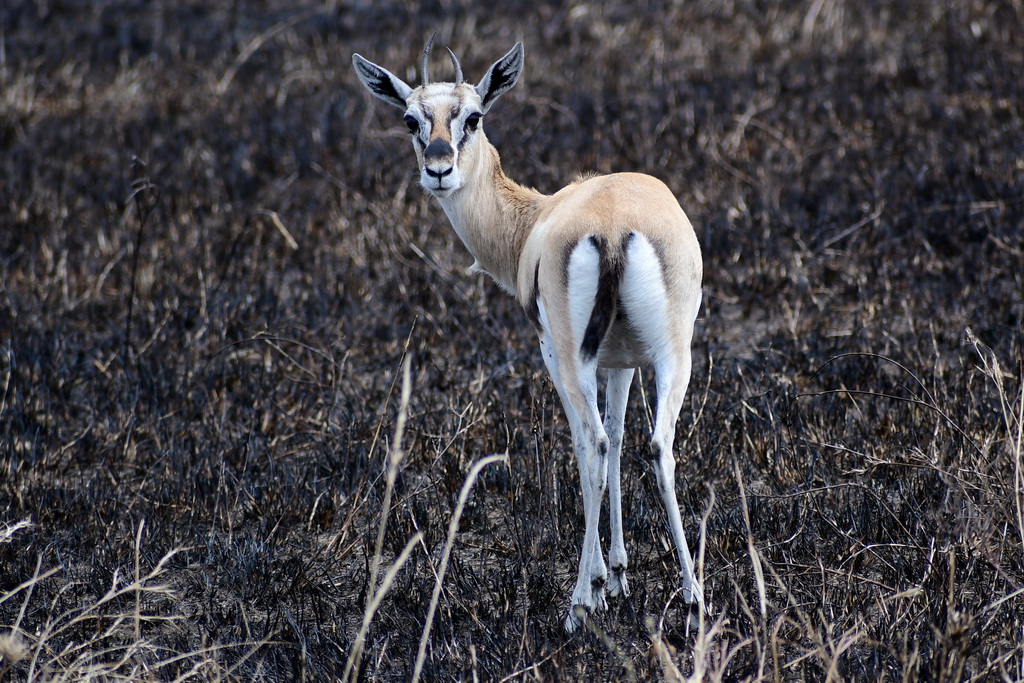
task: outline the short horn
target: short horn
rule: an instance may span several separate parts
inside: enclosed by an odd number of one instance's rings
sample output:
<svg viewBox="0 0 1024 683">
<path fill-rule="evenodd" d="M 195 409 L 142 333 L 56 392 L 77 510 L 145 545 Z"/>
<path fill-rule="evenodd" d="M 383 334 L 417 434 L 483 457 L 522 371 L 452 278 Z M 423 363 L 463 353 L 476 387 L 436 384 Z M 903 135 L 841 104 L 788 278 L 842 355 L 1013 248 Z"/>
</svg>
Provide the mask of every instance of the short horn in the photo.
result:
<svg viewBox="0 0 1024 683">
<path fill-rule="evenodd" d="M 421 74 L 422 84 L 425 85 L 429 84 L 428 65 L 433 42 L 436 35 L 436 31 L 429 39 L 424 48 L 421 63 Z"/>
<path fill-rule="evenodd" d="M 445 47 L 448 52 L 455 71 L 455 83 L 458 84 L 463 82 L 463 75 L 460 63 L 453 51 L 449 47 Z"/>
</svg>

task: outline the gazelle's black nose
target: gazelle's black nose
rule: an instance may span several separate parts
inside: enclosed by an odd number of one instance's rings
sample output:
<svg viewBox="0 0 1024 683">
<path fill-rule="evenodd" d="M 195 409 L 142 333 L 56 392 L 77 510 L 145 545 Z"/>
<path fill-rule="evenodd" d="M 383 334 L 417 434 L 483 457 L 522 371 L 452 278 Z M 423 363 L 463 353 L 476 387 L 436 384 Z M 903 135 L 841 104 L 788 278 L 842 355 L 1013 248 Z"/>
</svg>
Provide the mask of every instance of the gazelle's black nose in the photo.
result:
<svg viewBox="0 0 1024 683">
<path fill-rule="evenodd" d="M 446 168 L 441 170 L 435 170 L 429 167 L 425 167 L 427 174 L 440 180 L 440 179 L 445 177 L 451 174 L 454 168 L 450 166 Z"/>
<path fill-rule="evenodd" d="M 451 174 L 454 167 L 452 163 L 454 154 L 454 151 L 450 144 L 439 138 L 435 138 L 424 150 L 424 169 L 429 176 L 436 178 L 439 184 L 443 178 Z"/>
<path fill-rule="evenodd" d="M 450 144 L 439 138 L 435 138 L 424 150 L 424 157 L 428 160 L 449 157 L 453 155 L 454 151 Z"/>
</svg>

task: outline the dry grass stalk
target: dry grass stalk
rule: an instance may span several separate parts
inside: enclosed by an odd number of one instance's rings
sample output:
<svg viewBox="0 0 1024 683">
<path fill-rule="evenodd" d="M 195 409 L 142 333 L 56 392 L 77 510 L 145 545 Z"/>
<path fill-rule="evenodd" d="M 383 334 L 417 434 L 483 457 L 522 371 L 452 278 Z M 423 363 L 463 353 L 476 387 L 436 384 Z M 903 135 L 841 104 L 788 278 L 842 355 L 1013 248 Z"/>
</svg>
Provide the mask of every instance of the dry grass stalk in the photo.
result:
<svg viewBox="0 0 1024 683">
<path fill-rule="evenodd" d="M 421 674 L 426 655 L 427 644 L 435 613 L 438 603 L 451 552 L 455 542 L 455 537 L 463 510 L 478 476 L 481 471 L 489 465 L 498 462 L 507 461 L 507 454 L 501 455 L 496 454 L 482 458 L 474 464 L 467 476 L 460 492 L 457 504 L 449 523 L 448 535 L 437 571 L 437 575 L 423 631 L 420 640 L 412 680 L 417 682 Z"/>
<path fill-rule="evenodd" d="M 403 457 L 402 442 L 411 393 L 411 380 L 410 373 L 411 357 L 407 355 L 402 364 L 400 373 L 402 378 L 400 402 L 396 421 L 395 436 L 388 453 L 385 488 L 380 522 L 369 575 L 369 588 L 361 626 L 355 637 L 341 680 L 358 680 L 365 642 L 372 620 L 381 602 L 391 587 L 399 569 L 405 564 L 423 534 L 417 533 L 406 543 L 405 547 L 386 574 L 378 589 L 377 584 L 377 577 L 382 559 L 384 539 L 394 486 Z"/>
</svg>

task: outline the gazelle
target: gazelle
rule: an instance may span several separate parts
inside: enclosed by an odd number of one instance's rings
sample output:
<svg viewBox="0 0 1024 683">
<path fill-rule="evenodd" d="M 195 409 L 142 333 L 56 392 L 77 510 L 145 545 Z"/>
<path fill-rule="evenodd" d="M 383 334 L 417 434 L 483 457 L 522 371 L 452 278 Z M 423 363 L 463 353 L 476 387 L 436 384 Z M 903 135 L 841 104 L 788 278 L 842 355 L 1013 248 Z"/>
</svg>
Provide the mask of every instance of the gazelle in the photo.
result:
<svg viewBox="0 0 1024 683">
<path fill-rule="evenodd" d="M 684 600 L 704 610 L 703 596 L 684 534 L 675 491 L 673 444 L 677 419 L 691 375 L 691 339 L 702 296 L 702 265 L 700 248 L 691 224 L 668 187 L 648 174 L 623 173 L 581 179 L 550 196 L 518 185 L 503 174 L 497 150 L 488 142 L 481 122 L 499 97 L 515 85 L 525 64 L 521 42 L 491 66 L 476 86 L 464 81 L 458 59 L 448 50 L 455 72 L 454 82 L 430 82 L 427 69 L 432 38 L 424 50 L 421 67 L 422 84 L 415 89 L 392 73 L 354 53 L 353 64 L 358 77 L 372 94 L 403 111 L 418 162 L 421 185 L 438 200 L 457 234 L 475 259 L 470 271 L 486 273 L 520 302 L 537 332 L 543 359 L 567 413 L 582 484 L 585 530 L 577 578 L 564 628 L 573 633 L 591 611 L 606 608 L 605 593 L 628 596 L 627 557 L 621 528 L 620 457 L 627 397 L 636 367 L 652 363 L 656 372 L 657 410 L 651 445 L 656 474 L 681 568 Z M 610 577 L 598 537 L 600 512 L 606 487 L 610 493 Z M 608 368 L 604 421 L 598 407 L 597 368 Z"/>
</svg>

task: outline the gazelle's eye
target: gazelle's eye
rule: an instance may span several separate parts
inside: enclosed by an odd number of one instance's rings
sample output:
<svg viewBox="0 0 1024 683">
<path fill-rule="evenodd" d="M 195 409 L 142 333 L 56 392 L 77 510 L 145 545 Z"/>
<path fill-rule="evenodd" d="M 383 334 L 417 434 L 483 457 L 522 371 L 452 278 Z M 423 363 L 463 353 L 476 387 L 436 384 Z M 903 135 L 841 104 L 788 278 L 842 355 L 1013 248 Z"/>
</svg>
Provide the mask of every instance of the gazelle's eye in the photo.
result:
<svg viewBox="0 0 1024 683">
<path fill-rule="evenodd" d="M 465 126 L 467 130 L 471 131 L 475 131 L 478 127 L 482 117 L 482 115 L 478 113 L 474 113 L 467 117 Z"/>
<path fill-rule="evenodd" d="M 419 123 L 416 118 L 410 115 L 405 115 L 404 120 L 410 132 L 414 134 L 419 132 Z"/>
</svg>

